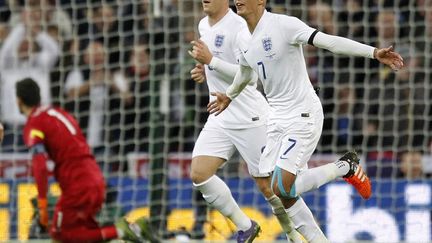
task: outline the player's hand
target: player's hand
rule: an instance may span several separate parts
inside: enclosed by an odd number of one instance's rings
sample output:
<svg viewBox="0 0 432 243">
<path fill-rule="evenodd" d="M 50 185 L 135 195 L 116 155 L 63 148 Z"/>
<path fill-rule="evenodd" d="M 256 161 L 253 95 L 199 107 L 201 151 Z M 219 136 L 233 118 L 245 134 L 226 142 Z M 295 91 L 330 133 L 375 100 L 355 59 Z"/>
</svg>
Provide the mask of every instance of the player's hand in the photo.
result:
<svg viewBox="0 0 432 243">
<path fill-rule="evenodd" d="M 191 77 L 195 82 L 199 83 L 203 83 L 206 79 L 205 72 L 203 64 L 197 63 L 194 68 L 190 71 Z"/>
<path fill-rule="evenodd" d="M 226 94 L 219 92 L 212 92 L 210 93 L 212 96 L 216 96 L 216 100 L 215 100 L 211 102 L 207 105 L 207 111 L 211 114 L 215 114 L 216 117 L 218 115 L 227 108 L 231 102 L 231 100 Z"/>
<path fill-rule="evenodd" d="M 0 144 L 2 142 L 4 135 L 4 128 L 2 124 L 0 122 Z"/>
<path fill-rule="evenodd" d="M 39 221 L 40 225 L 46 228 L 48 228 L 49 217 L 48 212 L 48 203 L 46 198 L 38 198 L 38 203 L 39 217 Z"/>
<path fill-rule="evenodd" d="M 385 48 L 375 49 L 374 56 L 378 61 L 389 66 L 395 71 L 399 70 L 400 69 L 404 66 L 403 59 L 400 55 L 400 54 L 394 51 L 393 46 L 389 46 L 391 47 Z"/>
<path fill-rule="evenodd" d="M 193 41 L 191 42 L 192 46 L 193 44 L 192 51 L 188 51 L 188 52 L 194 59 L 203 64 L 207 64 L 208 65 L 211 61 L 213 57 L 213 56 L 206 44 L 201 40 L 197 39 L 199 40 Z"/>
</svg>

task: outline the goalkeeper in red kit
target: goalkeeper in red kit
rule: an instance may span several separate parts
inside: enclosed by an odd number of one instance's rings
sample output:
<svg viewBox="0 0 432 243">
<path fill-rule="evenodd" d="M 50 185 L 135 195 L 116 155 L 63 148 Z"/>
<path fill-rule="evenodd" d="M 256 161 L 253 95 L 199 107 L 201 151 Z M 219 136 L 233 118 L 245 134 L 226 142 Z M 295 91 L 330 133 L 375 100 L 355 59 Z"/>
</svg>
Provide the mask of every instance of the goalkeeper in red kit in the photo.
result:
<svg viewBox="0 0 432 243">
<path fill-rule="evenodd" d="M 49 229 L 51 237 L 56 241 L 66 243 L 99 242 L 114 239 L 121 239 L 132 242 L 141 242 L 146 239 L 154 243 L 159 241 L 151 236 L 151 230 L 145 219 L 141 218 L 134 223 L 130 224 L 123 218 L 111 226 L 100 227 L 96 221 L 95 216 L 101 208 L 105 198 L 105 184 L 103 176 L 75 119 L 65 111 L 59 108 L 40 105 L 40 91 L 37 83 L 28 78 L 17 82 L 16 87 L 17 102 L 21 113 L 28 118 L 23 134 L 25 142 L 32 154 L 32 168 L 38 192 L 38 207 L 41 225 Z M 48 181 L 48 172 L 46 163 L 49 158 L 55 163 L 54 172 L 55 179 L 59 183 L 62 193 L 56 205 L 52 221 L 48 219 L 47 201 Z"/>
</svg>

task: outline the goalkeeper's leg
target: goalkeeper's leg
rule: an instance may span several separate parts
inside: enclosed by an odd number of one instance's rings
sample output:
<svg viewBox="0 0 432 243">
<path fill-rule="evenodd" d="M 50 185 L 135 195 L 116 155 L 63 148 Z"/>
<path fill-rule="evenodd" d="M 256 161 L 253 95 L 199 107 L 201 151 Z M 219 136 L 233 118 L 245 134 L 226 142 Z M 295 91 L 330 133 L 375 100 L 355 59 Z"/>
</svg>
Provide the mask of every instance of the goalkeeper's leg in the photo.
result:
<svg viewBox="0 0 432 243">
<path fill-rule="evenodd" d="M 64 243 L 83 242 L 98 242 L 115 239 L 122 239 L 129 240 L 133 242 L 139 242 L 140 240 L 139 232 L 135 232 L 133 226 L 119 221 L 116 225 L 101 227 L 100 228 L 94 217 L 98 211 L 96 209 L 94 213 L 90 213 L 85 209 L 67 208 L 58 206 L 54 214 L 54 218 L 52 222 L 51 231 L 51 235 L 54 240 Z"/>
<path fill-rule="evenodd" d="M 56 238 L 53 242 L 71 243 L 82 242 L 89 242 L 87 243 L 95 242 L 99 242 L 111 240 L 116 239 L 121 239 L 126 240 L 132 242 L 142 242 L 139 229 L 137 225 L 135 228 L 132 224 L 125 223 L 121 225 L 118 223 L 122 222 L 120 220 L 116 225 L 98 228 L 84 228 L 86 227 L 67 229 L 60 233 L 56 234 Z"/>
<path fill-rule="evenodd" d="M 50 231 L 52 238 L 63 243 L 82 242 L 99 242 L 114 239 L 122 239 L 134 242 L 141 242 L 140 229 L 133 224 L 127 223 L 123 218 L 113 226 L 99 227 L 95 217 L 101 208 L 105 198 L 105 189 L 104 182 L 89 181 L 87 188 L 78 187 L 73 190 L 66 191 L 60 198 L 56 205 Z"/>
</svg>

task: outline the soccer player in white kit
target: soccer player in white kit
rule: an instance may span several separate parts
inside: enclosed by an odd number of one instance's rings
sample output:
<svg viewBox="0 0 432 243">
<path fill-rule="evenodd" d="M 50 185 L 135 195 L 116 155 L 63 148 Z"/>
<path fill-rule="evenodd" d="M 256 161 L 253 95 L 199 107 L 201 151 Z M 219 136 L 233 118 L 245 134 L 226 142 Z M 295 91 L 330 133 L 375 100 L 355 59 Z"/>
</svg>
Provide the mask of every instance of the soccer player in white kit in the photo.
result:
<svg viewBox="0 0 432 243">
<path fill-rule="evenodd" d="M 311 28 L 297 18 L 270 13 L 265 10 L 266 0 L 235 0 L 237 13 L 246 20 L 249 33 L 240 33 L 237 40 L 242 53 L 239 59 L 240 68 L 233 82 L 225 93 L 217 92 L 212 94 L 218 98 L 210 102 L 207 110 L 212 114 L 218 115 L 229 106 L 246 86 L 256 71 L 263 83 L 263 87 L 270 105 L 270 112 L 268 122 L 267 143 L 261 158 L 259 173 L 266 173 L 274 170 L 272 181 L 272 188 L 275 194 L 280 197 L 287 211 L 297 230 L 305 237 L 308 242 L 329 242 L 316 223 L 310 210 L 299 196 L 303 192 L 316 188 L 338 177 L 343 177 L 348 182 L 354 186 L 363 198 L 369 198 L 371 194 L 371 188 L 369 179 L 358 164 L 358 156 L 354 153 L 348 153 L 337 162 L 311 169 L 307 169 L 307 162 L 315 149 L 321 133 L 323 120 L 323 112 L 321 103 L 312 86 L 308 77 L 302 48 L 302 44 L 310 44 L 320 48 L 324 48 L 336 53 L 374 58 L 396 70 L 403 68 L 403 59 L 399 54 L 393 51 L 392 47 L 379 49 L 344 38 L 325 34 Z"/>
<path fill-rule="evenodd" d="M 260 229 L 259 225 L 245 215 L 234 200 L 228 187 L 216 174 L 217 169 L 222 166 L 232 155 L 236 148 L 247 163 L 249 172 L 255 180 L 257 185 L 271 206 L 283 229 L 294 242 L 301 242 L 301 236 L 290 226 L 290 221 L 281 201 L 272 191 L 270 187 L 271 176 L 269 172 L 259 173 L 258 166 L 262 150 L 266 143 L 266 120 L 269 106 L 264 97 L 256 88 L 257 74 L 253 78 L 253 84 L 246 87 L 244 91 L 222 115 L 218 116 L 210 115 L 195 144 L 191 169 L 191 176 L 194 186 L 202 192 L 203 196 L 208 203 L 234 222 L 238 229 L 237 242 L 252 242 L 257 235 Z M 203 82 L 206 76 L 208 88 L 211 92 L 225 90 L 232 82 L 239 67 L 236 63 L 236 55 L 240 55 L 240 50 L 235 46 L 237 33 L 243 29 L 247 29 L 246 22 L 229 8 L 229 0 L 203 0 L 203 8 L 207 16 L 201 20 L 198 27 L 201 39 L 194 42 L 194 48 L 190 53 L 199 63 L 191 72 L 191 77 L 198 82 Z M 208 49 L 205 43 L 209 45 L 213 54 Z M 201 51 L 204 46 L 207 48 L 206 52 Z M 204 73 L 202 64 L 206 64 Z"/>
</svg>

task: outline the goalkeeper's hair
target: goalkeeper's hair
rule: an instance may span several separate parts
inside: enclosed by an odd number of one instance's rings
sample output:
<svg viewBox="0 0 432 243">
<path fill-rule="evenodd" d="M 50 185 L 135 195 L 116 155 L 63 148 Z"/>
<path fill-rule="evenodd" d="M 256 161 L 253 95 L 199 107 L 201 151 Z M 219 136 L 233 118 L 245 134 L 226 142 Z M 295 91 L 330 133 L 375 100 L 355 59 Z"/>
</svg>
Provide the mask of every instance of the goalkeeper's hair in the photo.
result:
<svg viewBox="0 0 432 243">
<path fill-rule="evenodd" d="M 20 98 L 24 105 L 28 106 L 29 107 L 33 107 L 39 105 L 41 100 L 40 93 L 40 89 L 38 85 L 33 79 L 29 78 L 26 78 L 16 83 L 16 94 L 18 98 Z"/>
</svg>

